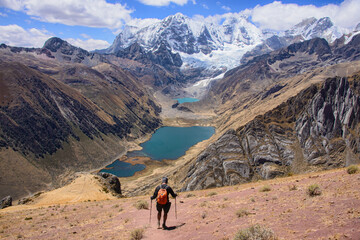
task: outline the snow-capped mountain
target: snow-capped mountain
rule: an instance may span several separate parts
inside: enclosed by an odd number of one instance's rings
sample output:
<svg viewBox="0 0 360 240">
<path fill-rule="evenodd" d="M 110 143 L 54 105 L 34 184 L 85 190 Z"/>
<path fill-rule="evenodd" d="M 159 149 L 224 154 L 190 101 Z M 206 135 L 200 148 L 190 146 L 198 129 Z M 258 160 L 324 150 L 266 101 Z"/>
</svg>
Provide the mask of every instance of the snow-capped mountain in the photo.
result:
<svg viewBox="0 0 360 240">
<path fill-rule="evenodd" d="M 314 18 L 304 19 L 301 23 L 297 24 L 290 29 L 286 31 L 273 35 L 265 40 L 250 51 L 244 54 L 241 60 L 242 65 L 257 56 L 271 52 L 290 45 L 290 44 L 303 41 L 310 40 L 314 38 L 324 38 L 329 43 L 333 43 L 337 39 L 341 37 L 345 34 L 349 34 L 350 30 L 338 27 L 334 25 L 330 18 L 326 17 L 319 19 Z"/>
<path fill-rule="evenodd" d="M 329 43 L 333 41 L 349 31 L 335 26 L 329 18 L 322 18 L 318 20 L 314 18 L 306 19 L 289 30 L 275 34 L 270 30 L 263 30 L 254 25 L 246 14 L 238 13 L 234 13 L 226 14 L 220 17 L 198 17 L 190 18 L 180 13 L 178 13 L 161 20 L 155 19 L 141 22 L 135 21 L 125 26 L 123 30 L 116 38 L 112 46 L 105 50 L 108 53 L 115 53 L 135 43 L 137 43 L 147 51 L 156 51 L 160 45 L 164 45 L 174 52 L 179 53 L 184 63 L 181 68 L 184 70 L 198 68 L 206 69 L 209 77 L 214 77 L 211 72 L 219 74 L 240 64 L 240 60 L 244 54 L 252 50 L 257 46 L 264 45 L 254 54 L 261 54 L 265 49 L 265 52 L 288 45 L 294 42 L 307 40 L 317 37 L 325 38 Z"/>
<path fill-rule="evenodd" d="M 330 43 L 334 42 L 337 39 L 341 37 L 344 33 L 348 33 L 348 30 L 335 26 L 329 17 L 325 17 L 320 19 L 312 18 L 306 19 L 301 22 L 293 27 L 289 30 L 285 31 L 285 36 L 290 37 L 301 36 L 305 40 L 309 40 L 318 37 L 326 39 Z"/>
<path fill-rule="evenodd" d="M 231 44 L 241 47 L 245 45 L 252 45 L 259 42 L 263 37 L 262 31 L 250 22 L 246 15 L 236 14 L 232 14 L 222 19 L 222 24 L 218 24 L 218 20 L 211 20 L 203 18 L 190 18 L 178 12 L 177 14 L 169 16 L 160 21 L 156 21 L 152 24 L 143 27 L 139 27 L 132 25 L 127 25 L 122 32 L 118 35 L 113 44 L 108 50 L 108 52 L 115 52 L 120 49 L 125 48 L 136 42 L 146 49 L 151 50 L 155 48 L 163 42 L 166 42 L 169 47 L 174 51 L 189 54 L 201 53 L 208 54 L 215 50 L 224 49 L 226 44 Z"/>
<path fill-rule="evenodd" d="M 190 18 L 178 12 L 177 14 L 169 16 L 162 20 L 154 20 L 153 23 L 140 27 L 129 24 L 124 29 L 116 38 L 112 46 L 105 51 L 109 53 L 114 53 L 121 49 L 125 48 L 136 42 L 149 51 L 155 51 L 161 43 L 165 43 L 171 50 L 180 54 L 184 62 L 183 68 L 192 67 L 201 67 L 206 68 L 210 66 L 227 69 L 238 65 L 241 55 L 256 45 L 261 43 L 264 37 L 262 31 L 249 21 L 247 15 L 237 14 L 228 14 L 222 19 Z"/>
</svg>

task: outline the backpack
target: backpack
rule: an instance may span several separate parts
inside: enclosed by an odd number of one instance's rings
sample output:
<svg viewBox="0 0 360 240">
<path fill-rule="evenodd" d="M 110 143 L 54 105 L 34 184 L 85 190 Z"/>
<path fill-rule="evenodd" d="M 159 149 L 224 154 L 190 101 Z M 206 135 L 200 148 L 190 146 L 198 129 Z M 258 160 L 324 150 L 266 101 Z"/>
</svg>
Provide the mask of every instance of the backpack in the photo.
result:
<svg viewBox="0 0 360 240">
<path fill-rule="evenodd" d="M 165 205 L 168 201 L 168 193 L 166 189 L 167 188 L 160 188 L 158 192 L 157 199 L 157 203 L 163 205 Z"/>
</svg>

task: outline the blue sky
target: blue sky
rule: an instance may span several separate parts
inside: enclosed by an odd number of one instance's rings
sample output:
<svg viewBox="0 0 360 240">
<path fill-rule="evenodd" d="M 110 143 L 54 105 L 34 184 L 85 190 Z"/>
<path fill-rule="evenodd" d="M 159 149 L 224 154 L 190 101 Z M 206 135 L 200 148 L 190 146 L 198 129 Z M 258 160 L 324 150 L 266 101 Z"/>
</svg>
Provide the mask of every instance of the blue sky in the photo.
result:
<svg viewBox="0 0 360 240">
<path fill-rule="evenodd" d="M 360 21 L 360 0 L 319 0 L 315 1 L 305 0 L 293 0 L 273 1 L 268 0 L 256 1 L 234 0 L 217 0 L 213 1 L 197 0 L 136 0 L 130 1 L 122 0 L 0 0 L 0 43 L 4 43 L 12 46 L 41 47 L 48 37 L 56 36 L 64 39 L 77 46 L 90 50 L 105 48 L 110 45 L 125 24 L 135 20 L 141 20 L 147 18 L 163 19 L 167 16 L 180 12 L 190 17 L 201 15 L 205 17 L 225 14 L 231 12 L 237 13 L 246 10 L 254 23 L 263 28 L 269 28 L 275 30 L 285 30 L 307 17 L 318 17 L 329 16 L 335 24 L 341 27 L 354 28 Z"/>
</svg>

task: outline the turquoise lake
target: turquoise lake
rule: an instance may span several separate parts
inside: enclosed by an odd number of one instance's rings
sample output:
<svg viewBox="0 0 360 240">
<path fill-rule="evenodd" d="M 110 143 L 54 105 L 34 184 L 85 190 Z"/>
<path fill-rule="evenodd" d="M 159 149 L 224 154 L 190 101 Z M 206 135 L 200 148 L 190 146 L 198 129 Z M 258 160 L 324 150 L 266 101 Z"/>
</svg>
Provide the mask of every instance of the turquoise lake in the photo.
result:
<svg viewBox="0 0 360 240">
<path fill-rule="evenodd" d="M 132 164 L 126 162 L 118 161 L 118 160 L 107 166 L 105 167 L 111 169 L 103 169 L 99 172 L 105 172 L 113 174 L 119 177 L 129 177 L 134 175 L 136 173 L 134 172 L 140 171 L 145 169 L 145 165 L 141 164 L 132 165 Z"/>
<path fill-rule="evenodd" d="M 199 99 L 193 98 L 179 98 L 175 99 L 179 102 L 179 104 L 187 102 L 195 102 L 199 101 Z"/>
<path fill-rule="evenodd" d="M 149 141 L 148 141 L 139 145 L 144 149 L 137 151 L 127 152 L 127 157 L 144 156 L 152 158 L 150 159 L 160 161 L 166 159 L 171 160 L 175 160 L 184 155 L 187 150 L 195 144 L 211 137 L 215 132 L 215 127 L 206 127 L 195 126 L 191 127 L 162 127 L 153 134 Z M 141 164 L 131 165 L 130 163 L 122 162 L 118 160 L 105 168 L 112 168 L 110 169 L 104 169 L 100 171 L 111 173 L 119 177 L 128 177 L 134 175 L 138 171 L 145 169 L 145 165 Z"/>
</svg>

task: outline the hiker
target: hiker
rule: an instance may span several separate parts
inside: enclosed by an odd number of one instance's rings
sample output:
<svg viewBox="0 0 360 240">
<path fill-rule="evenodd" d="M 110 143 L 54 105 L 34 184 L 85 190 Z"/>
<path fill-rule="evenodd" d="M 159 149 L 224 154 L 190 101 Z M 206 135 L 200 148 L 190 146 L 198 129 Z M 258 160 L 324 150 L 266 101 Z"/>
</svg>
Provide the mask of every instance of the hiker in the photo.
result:
<svg viewBox="0 0 360 240">
<path fill-rule="evenodd" d="M 156 187 L 156 188 L 152 197 L 151 195 L 151 200 L 156 199 L 157 201 L 156 207 L 158 212 L 158 217 L 157 215 L 158 221 L 158 228 L 160 228 L 161 213 L 163 209 L 164 211 L 163 222 L 162 227 L 163 229 L 167 229 L 166 223 L 167 217 L 167 215 L 169 211 L 171 206 L 171 202 L 169 200 L 169 194 L 171 194 L 175 199 L 177 195 L 178 194 L 175 194 L 171 187 L 167 185 L 168 181 L 168 177 L 163 177 L 162 180 L 162 184 Z"/>
</svg>

